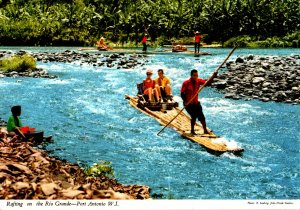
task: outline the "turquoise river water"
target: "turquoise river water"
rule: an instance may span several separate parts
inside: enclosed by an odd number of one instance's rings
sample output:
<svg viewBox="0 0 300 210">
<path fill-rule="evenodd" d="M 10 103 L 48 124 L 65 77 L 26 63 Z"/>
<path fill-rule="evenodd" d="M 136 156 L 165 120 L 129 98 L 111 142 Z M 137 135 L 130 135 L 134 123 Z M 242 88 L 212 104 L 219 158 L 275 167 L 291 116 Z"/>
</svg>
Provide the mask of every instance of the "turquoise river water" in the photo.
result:
<svg viewBox="0 0 300 210">
<path fill-rule="evenodd" d="M 167 128 L 160 136 L 155 135 L 162 128 L 155 120 L 132 108 L 124 98 L 125 94 L 136 95 L 136 84 L 144 79 L 146 68 L 152 68 L 155 73 L 158 68 L 163 68 L 171 80 L 175 99 L 180 102 L 179 92 L 182 82 L 189 77 L 190 70 L 194 68 L 198 69 L 202 78 L 208 78 L 226 56 L 230 49 L 209 49 L 204 49 L 214 55 L 196 57 L 187 54 L 151 53 L 145 58 L 148 62 L 143 66 L 132 69 L 112 69 L 104 67 L 95 67 L 88 65 L 80 65 L 76 62 L 69 64 L 55 62 L 45 63 L 38 62 L 38 67 L 45 69 L 51 74 L 60 76 L 56 79 L 14 78 L 0 78 L 0 117 L 8 120 L 11 105 L 22 104 L 22 119 L 24 124 L 44 130 L 46 134 L 54 136 L 54 141 L 45 148 L 59 158 L 83 165 L 90 165 L 101 160 L 110 161 L 115 172 L 115 176 L 122 184 L 141 184 L 150 186 L 154 195 L 164 199 L 170 198 L 175 199 L 300 199 L 300 137 L 299 133 L 300 123 L 300 106 L 283 103 L 225 99 L 222 94 L 211 88 L 206 88 L 200 95 L 208 126 L 217 134 L 245 149 L 242 158 L 227 153 L 217 157 L 209 153 L 199 145 L 184 139 L 171 128 Z M 258 55 L 283 55 L 300 54 L 300 49 L 238 49 L 229 60 L 234 60 L 238 56 L 253 54 Z M 36 52 L 57 52 L 67 50 L 75 50 L 79 48 L 54 48 L 22 47 L 21 49 Z M 0 50 L 9 50 L 16 51 L 21 48 L 9 47 L 1 47 Z"/>
</svg>

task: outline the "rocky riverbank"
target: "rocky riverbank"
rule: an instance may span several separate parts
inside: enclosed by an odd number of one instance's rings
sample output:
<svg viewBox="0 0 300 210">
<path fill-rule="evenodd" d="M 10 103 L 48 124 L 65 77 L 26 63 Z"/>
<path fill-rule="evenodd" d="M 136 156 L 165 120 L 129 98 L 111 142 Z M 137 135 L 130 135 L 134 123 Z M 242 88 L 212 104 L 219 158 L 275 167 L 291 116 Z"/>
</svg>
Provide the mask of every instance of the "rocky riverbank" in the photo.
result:
<svg viewBox="0 0 300 210">
<path fill-rule="evenodd" d="M 10 65 L 14 67 L 15 71 L 13 70 L 2 70 L 6 68 L 2 68 L 0 64 L 0 78 L 9 77 L 14 77 L 12 78 L 21 77 L 26 77 L 43 78 L 47 78 L 52 79 L 57 77 L 58 76 L 49 75 L 47 71 L 39 68 L 35 68 L 33 65 L 29 67 L 27 63 L 25 62 L 23 57 L 15 61 L 11 61 Z M 27 52 L 22 51 L 15 53 L 8 51 L 0 51 L 0 62 L 2 58 L 6 59 L 16 55 L 22 55 L 26 53 Z"/>
<path fill-rule="evenodd" d="M 13 72 L 0 72 L 0 78 L 9 77 L 17 78 L 18 77 L 27 77 L 40 78 L 44 78 L 53 79 L 58 77 L 54 75 L 50 75 L 46 70 L 38 68 L 34 69 L 29 69 L 23 72 L 11 71 Z"/>
<path fill-rule="evenodd" d="M 5 130 L 0 127 L 0 199 L 146 199 L 150 198 L 149 191 L 149 187 L 140 185 L 122 185 L 115 180 L 102 175 L 97 177 L 89 178 L 80 166 L 68 163 L 49 156 L 47 153 L 33 147 L 32 143 L 28 142 L 23 142 L 16 137 L 7 137 Z"/>
<path fill-rule="evenodd" d="M 10 57 L 14 55 L 22 55 L 26 53 L 34 57 L 37 61 L 46 63 L 48 62 L 77 63 L 81 65 L 85 64 L 90 65 L 97 67 L 103 67 L 114 68 L 121 69 L 119 68 L 128 69 L 135 68 L 135 67 L 143 65 L 147 62 L 149 62 L 145 59 L 144 55 L 138 54 L 111 53 L 110 54 L 92 53 L 85 53 L 66 50 L 67 51 L 61 52 L 44 52 L 34 53 L 23 51 L 14 52 L 10 51 L 0 51 L 0 58 L 6 57 Z M 30 77 L 38 77 L 55 78 L 55 76 L 49 76 L 46 70 L 38 69 L 33 70 L 29 69 L 28 71 L 20 73 L 16 72 L 4 73 L 0 73 L 0 77 L 8 76 L 9 77 L 23 76 Z"/>
<path fill-rule="evenodd" d="M 96 54 L 88 53 L 80 53 L 73 51 L 67 50 L 63 52 L 59 52 L 49 53 L 50 52 L 42 53 L 31 53 L 38 61 L 45 62 L 61 62 L 66 63 L 79 62 L 80 65 L 86 64 L 91 65 L 97 67 L 120 68 L 127 69 L 134 68 L 140 65 L 144 65 L 147 61 L 143 55 L 139 54 L 129 54 L 127 55 L 123 53 L 116 53 L 108 54 L 94 53 Z"/>
<path fill-rule="evenodd" d="M 250 55 L 245 57 L 238 57 L 235 62 L 233 61 L 227 63 L 227 71 L 221 72 L 219 74 L 214 80 L 212 86 L 225 93 L 225 98 L 240 99 L 257 99 L 265 102 L 270 101 L 282 102 L 298 104 L 300 103 L 300 55 L 284 56 L 271 56 L 265 57 Z"/>
</svg>

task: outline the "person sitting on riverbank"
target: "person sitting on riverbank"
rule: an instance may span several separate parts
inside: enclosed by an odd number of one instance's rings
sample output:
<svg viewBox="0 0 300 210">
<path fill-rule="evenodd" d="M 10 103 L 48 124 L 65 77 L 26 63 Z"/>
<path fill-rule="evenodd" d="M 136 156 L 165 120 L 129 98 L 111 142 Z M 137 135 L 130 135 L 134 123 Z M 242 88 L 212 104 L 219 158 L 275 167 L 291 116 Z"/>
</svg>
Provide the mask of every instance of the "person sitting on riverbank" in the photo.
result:
<svg viewBox="0 0 300 210">
<path fill-rule="evenodd" d="M 27 141 L 28 139 L 20 129 L 22 127 L 22 123 L 20 119 L 21 111 L 21 106 L 17 105 L 18 106 L 13 106 L 11 109 L 12 115 L 9 117 L 7 125 L 7 131 L 9 136 L 13 136 L 17 135 L 18 136 L 23 140 Z"/>
<path fill-rule="evenodd" d="M 25 133 L 22 132 L 22 129 L 27 128 L 25 129 L 29 131 L 29 127 L 23 127 L 22 123 L 20 119 L 21 113 L 21 106 L 17 105 L 18 106 L 13 106 L 11 109 L 12 114 L 9 118 L 8 120 L 7 127 L 8 136 L 17 136 L 21 138 L 21 140 L 28 141 L 32 141 L 34 140 L 40 142 L 43 140 L 46 141 L 50 141 L 52 138 L 52 136 L 45 137 L 43 136 L 43 132 L 41 131 L 37 133 L 36 134 L 40 135 L 40 139 L 36 139 L 30 132 L 25 134 Z"/>
<path fill-rule="evenodd" d="M 172 100 L 170 79 L 164 75 L 164 73 L 163 69 L 159 69 L 158 72 L 158 76 L 155 80 L 155 86 L 157 90 L 160 97 L 165 101 L 167 101 Z"/>
<path fill-rule="evenodd" d="M 161 102 L 161 98 L 159 96 L 157 89 L 155 87 L 155 81 L 151 79 L 152 73 L 153 75 L 152 70 L 147 70 L 146 74 L 147 76 L 145 80 L 143 80 L 143 93 L 149 97 L 149 101 L 152 102 L 153 100 L 153 94 L 155 95 L 156 99 L 156 101 Z"/>
</svg>

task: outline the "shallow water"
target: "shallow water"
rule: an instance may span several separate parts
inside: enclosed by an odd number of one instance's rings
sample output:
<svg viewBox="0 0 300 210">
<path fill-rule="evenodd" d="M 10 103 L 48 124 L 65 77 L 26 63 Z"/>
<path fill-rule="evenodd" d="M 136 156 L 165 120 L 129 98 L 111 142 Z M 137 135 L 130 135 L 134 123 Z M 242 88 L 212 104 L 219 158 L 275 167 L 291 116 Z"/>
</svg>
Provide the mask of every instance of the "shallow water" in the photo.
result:
<svg viewBox="0 0 300 210">
<path fill-rule="evenodd" d="M 22 115 L 23 123 L 41 129 L 54 136 L 55 141 L 46 147 L 52 154 L 66 160 L 84 165 L 90 165 L 100 160 L 111 161 L 117 179 L 123 184 L 142 184 L 150 186 L 153 194 L 162 195 L 162 198 L 185 199 L 299 199 L 300 195 L 300 163 L 300 138 L 299 134 L 300 122 L 300 110 L 298 105 L 270 102 L 266 103 L 255 100 L 246 101 L 242 100 L 237 101 L 226 99 L 214 89 L 206 88 L 200 95 L 208 126 L 217 134 L 246 150 L 241 158 L 228 154 L 217 156 L 208 153 L 199 145 L 184 139 L 169 127 L 159 136 L 155 135 L 162 127 L 153 119 L 132 108 L 124 98 L 125 94 L 136 95 L 136 84 L 145 78 L 145 68 L 151 68 L 155 71 L 159 68 L 165 69 L 166 75 L 170 77 L 175 97 L 180 103 L 179 92 L 182 82 L 189 77 L 190 70 L 194 68 L 198 69 L 201 77 L 207 78 L 225 58 L 230 49 L 204 49 L 214 55 L 196 57 L 189 55 L 166 53 L 150 53 L 145 66 L 134 69 L 115 69 L 94 67 L 87 65 L 56 63 L 38 63 L 38 67 L 48 70 L 50 74 L 58 75 L 59 79 L 9 78 L 0 79 L 0 117 L 7 119 L 11 105 L 18 104 L 22 105 L 23 111 Z M 288 55 L 300 53 L 298 49 L 238 49 L 230 59 L 234 61 L 237 56 L 252 54 L 259 55 Z M 64 51 L 66 48 L 26 48 L 21 49 L 32 51 Z M 20 50 L 18 48 L 1 48 L 0 49 Z"/>
</svg>

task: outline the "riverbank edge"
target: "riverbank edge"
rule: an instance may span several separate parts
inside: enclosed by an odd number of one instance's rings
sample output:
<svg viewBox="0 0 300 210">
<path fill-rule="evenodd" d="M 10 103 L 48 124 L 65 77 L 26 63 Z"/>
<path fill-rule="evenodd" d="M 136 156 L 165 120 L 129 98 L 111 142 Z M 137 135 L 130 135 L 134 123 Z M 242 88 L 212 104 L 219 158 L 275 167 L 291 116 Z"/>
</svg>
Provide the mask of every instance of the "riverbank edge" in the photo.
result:
<svg viewBox="0 0 300 210">
<path fill-rule="evenodd" d="M 51 157 L 48 152 L 37 148 L 32 142 L 22 142 L 17 136 L 11 137 L 7 136 L 6 128 L 0 125 L 0 143 L 1 149 L 0 154 L 0 199 L 111 199 L 115 200 L 138 199 L 150 199 L 150 187 L 142 185 L 127 185 L 121 184 L 115 179 L 102 175 L 95 177 L 89 177 L 78 164 L 73 164 L 55 157 Z"/>
<path fill-rule="evenodd" d="M 28 51 L 20 50 L 15 52 L 7 50 L 0 50 L 0 59 L 7 59 L 11 58 L 15 56 L 20 56 L 27 55 L 31 56 L 38 62 L 48 63 L 49 62 L 61 62 L 65 63 L 80 62 L 80 66 L 86 64 L 95 67 L 103 67 L 112 68 L 114 67 L 118 69 L 122 68 L 127 69 L 135 68 L 137 66 L 143 66 L 147 61 L 144 55 L 140 54 L 133 54 L 127 55 L 123 52 L 113 52 L 109 54 L 104 54 L 99 51 L 98 53 L 92 54 L 80 51 L 77 52 L 75 51 L 66 50 L 62 52 L 39 52 L 35 53 Z M 0 78 L 9 77 L 17 78 L 18 77 L 26 77 L 43 78 L 54 79 L 58 77 L 55 75 L 49 75 L 47 70 L 37 68 L 33 69 L 29 69 L 22 71 L 17 70 L 13 71 L 5 71 L 0 68 Z"/>
</svg>

